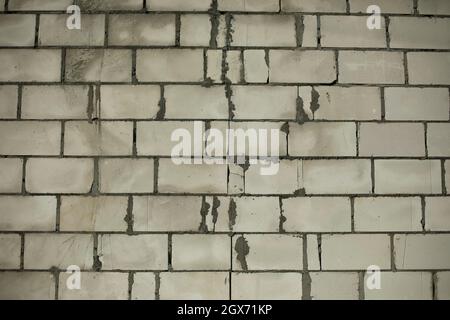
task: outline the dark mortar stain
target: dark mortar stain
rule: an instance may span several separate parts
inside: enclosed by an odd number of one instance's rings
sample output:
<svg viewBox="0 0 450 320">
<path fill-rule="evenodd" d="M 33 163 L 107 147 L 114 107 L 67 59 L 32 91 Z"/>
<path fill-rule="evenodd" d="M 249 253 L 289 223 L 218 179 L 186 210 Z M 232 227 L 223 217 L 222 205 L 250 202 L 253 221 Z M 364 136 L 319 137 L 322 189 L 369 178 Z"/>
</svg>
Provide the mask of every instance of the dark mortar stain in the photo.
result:
<svg viewBox="0 0 450 320">
<path fill-rule="evenodd" d="M 202 204 L 200 212 L 201 218 L 201 222 L 199 226 L 199 231 L 205 233 L 209 232 L 208 231 L 208 227 L 206 223 L 206 218 L 208 214 L 210 206 L 211 205 L 206 202 L 206 198 L 204 195 L 202 199 Z"/>
<path fill-rule="evenodd" d="M 296 104 L 296 120 L 298 124 L 304 124 L 305 122 L 310 120 L 308 114 L 305 112 L 304 107 L 304 103 L 302 98 L 301 97 L 297 97 Z"/>
<path fill-rule="evenodd" d="M 218 11 L 218 5 L 217 0 L 212 0 L 210 9 L 209 10 L 211 26 L 210 39 L 210 48 L 217 48 L 217 38 L 219 30 L 219 18 L 220 14 Z"/>
<path fill-rule="evenodd" d="M 241 236 L 236 240 L 235 247 L 236 248 L 234 248 L 237 253 L 237 259 L 239 262 L 243 270 L 246 271 L 248 270 L 248 264 L 247 266 L 246 256 L 249 254 L 250 248 L 247 241 L 244 237 L 245 236 Z"/>
<path fill-rule="evenodd" d="M 229 227 L 230 231 L 232 231 L 236 222 L 237 215 L 236 206 L 235 200 L 232 197 L 229 204 L 228 212 L 229 222 Z"/>
<path fill-rule="evenodd" d="M 313 86 L 311 93 L 311 98 L 310 109 L 314 116 L 314 113 L 318 110 L 320 106 L 319 102 L 320 94 L 316 91 L 314 87 Z"/>
<path fill-rule="evenodd" d="M 297 15 L 299 14 L 295 15 L 295 19 L 296 37 L 296 41 L 297 47 L 302 47 L 303 41 L 303 37 L 305 28 L 304 23 L 304 19 L 303 15 Z"/>
<path fill-rule="evenodd" d="M 158 104 L 159 108 L 159 110 L 156 116 L 156 120 L 163 120 L 165 116 L 166 108 L 166 100 L 164 96 L 164 86 L 161 86 L 160 93 L 160 100 Z"/>
<path fill-rule="evenodd" d="M 303 195 L 303 198 L 306 194 L 306 192 L 305 188 L 299 188 L 301 189 L 297 189 L 294 193 L 293 195 L 297 197 L 302 197 Z"/>
<path fill-rule="evenodd" d="M 128 234 L 132 234 L 133 232 L 133 221 L 134 223 L 133 214 L 133 197 L 131 196 L 129 196 L 128 200 L 127 211 L 126 215 L 124 219 L 124 220 L 127 224 L 127 232 Z"/>
<path fill-rule="evenodd" d="M 218 218 L 218 208 L 220 207 L 221 203 L 217 196 L 215 196 L 213 197 L 212 214 L 214 228 L 213 231 L 215 231 L 215 226 L 217 222 Z"/>
</svg>

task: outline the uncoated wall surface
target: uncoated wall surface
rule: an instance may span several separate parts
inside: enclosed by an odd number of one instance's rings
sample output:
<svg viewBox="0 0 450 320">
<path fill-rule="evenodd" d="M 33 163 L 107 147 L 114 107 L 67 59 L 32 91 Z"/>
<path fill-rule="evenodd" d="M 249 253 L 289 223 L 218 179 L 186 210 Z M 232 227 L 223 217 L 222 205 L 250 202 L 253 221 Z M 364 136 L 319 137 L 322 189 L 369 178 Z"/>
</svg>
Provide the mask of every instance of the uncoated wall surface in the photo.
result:
<svg viewBox="0 0 450 320">
<path fill-rule="evenodd" d="M 450 0 L 146 0 L 75 1 L 81 8 L 82 30 L 66 29 L 67 9 L 73 0 L 0 0 L 0 91 L 0 299 L 380 299 L 450 299 L 450 128 L 449 117 L 450 59 Z M 281 130 L 280 169 L 276 176 L 261 176 L 256 165 L 175 165 L 170 158 L 170 135 L 177 127 L 192 130 L 195 120 L 202 121 L 205 128 L 273 128 Z M 381 29 L 368 30 L 366 8 L 371 4 L 381 6 Z M 366 269 L 373 264 L 381 269 L 381 288 L 373 290 L 366 286 Z M 74 264 L 81 269 L 81 287 L 77 291 L 68 289 L 66 269 Z"/>
</svg>

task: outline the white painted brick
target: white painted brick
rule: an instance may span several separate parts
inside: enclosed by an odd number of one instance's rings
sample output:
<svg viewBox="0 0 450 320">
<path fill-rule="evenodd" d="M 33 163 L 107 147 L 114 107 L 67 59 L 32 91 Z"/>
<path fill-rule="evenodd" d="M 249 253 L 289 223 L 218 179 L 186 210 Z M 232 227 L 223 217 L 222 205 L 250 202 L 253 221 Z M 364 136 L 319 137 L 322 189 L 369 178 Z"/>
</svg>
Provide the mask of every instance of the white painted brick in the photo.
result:
<svg viewBox="0 0 450 320">
<path fill-rule="evenodd" d="M 354 209 L 354 217 L 355 231 L 368 232 L 382 232 L 405 231 L 422 231 L 422 224 L 421 226 L 422 215 L 421 200 L 417 197 L 394 198 L 380 197 L 374 198 L 355 198 Z"/>
<path fill-rule="evenodd" d="M 140 10 L 143 8 L 143 4 L 142 0 L 110 0 L 106 1 L 102 0 L 79 0 L 79 4 L 82 11 L 98 11 L 105 10 L 109 11 L 122 10 Z"/>
<path fill-rule="evenodd" d="M 447 70 L 450 63 L 450 53 L 446 52 L 409 52 L 407 55 L 409 83 L 414 84 L 435 84 L 450 85 L 450 73 L 442 71 Z"/>
<path fill-rule="evenodd" d="M 16 269 L 20 268 L 21 244 L 21 236 L 17 234 L 0 234 L 0 269 Z"/>
<path fill-rule="evenodd" d="M 106 193 L 152 193 L 154 190 L 154 159 L 101 159 L 99 163 L 99 173 L 100 179 L 99 188 L 101 192 Z"/>
<path fill-rule="evenodd" d="M 47 11 L 66 10 L 68 6 L 70 6 L 73 2 L 73 0 L 42 0 L 38 1 L 34 0 L 10 0 L 8 4 L 8 9 L 16 11 Z"/>
<path fill-rule="evenodd" d="M 301 1 L 295 0 L 282 0 L 281 3 L 282 11 L 295 12 L 346 12 L 346 0 L 305 0 Z"/>
<path fill-rule="evenodd" d="M 0 135 L 3 139 L 0 139 L 0 154 L 7 155 L 60 155 L 61 130 L 61 125 L 56 122 L 42 122 L 20 121 L 8 121 L 0 123 Z"/>
<path fill-rule="evenodd" d="M 371 168 L 369 160 L 344 160 L 318 160 L 304 161 L 302 171 L 303 183 L 307 194 L 338 194 L 371 193 Z"/>
<path fill-rule="evenodd" d="M 293 83 L 333 83 L 336 79 L 335 53 L 331 51 L 327 51 L 305 50 L 301 51 L 297 50 L 272 50 L 269 52 L 270 70 L 270 82 Z"/>
<path fill-rule="evenodd" d="M 300 236 L 283 235 L 256 234 L 247 234 L 245 235 L 237 235 L 233 237 L 233 270 L 301 270 L 303 265 L 302 256 L 302 239 Z M 244 249 L 248 248 L 248 252 Z"/>
<path fill-rule="evenodd" d="M 385 88 L 385 113 L 386 120 L 438 120 L 449 121 L 449 94 L 447 89 L 443 88 Z"/>
<path fill-rule="evenodd" d="M 350 12 L 361 13 L 367 13 L 368 7 L 372 5 L 376 5 L 380 7 L 382 13 L 391 13 L 408 14 L 412 14 L 414 11 L 413 5 L 413 1 L 409 0 L 398 0 L 394 1 L 390 0 L 350 0 Z"/>
<path fill-rule="evenodd" d="M 27 86 L 23 87 L 22 96 L 21 115 L 22 119 L 87 119 L 88 97 L 88 86 L 75 86 L 57 85 L 55 86 Z"/>
<path fill-rule="evenodd" d="M 5 300 L 51 300 L 55 299 L 55 279 L 52 273 L 44 272 L 0 272 L 0 299 Z"/>
<path fill-rule="evenodd" d="M 136 86 L 132 85 L 105 85 L 101 87 L 101 100 L 100 117 L 103 119 L 154 119 L 159 111 L 160 89 L 158 86 L 148 85 L 140 85 Z"/>
<path fill-rule="evenodd" d="M 3 86 L 3 84 L 0 88 L 0 119 L 13 119 L 17 117 L 17 109 L 18 91 L 16 86 L 9 85 Z"/>
<path fill-rule="evenodd" d="M 450 231 L 450 197 L 426 197 L 425 216 L 425 229 L 428 231 Z"/>
<path fill-rule="evenodd" d="M 174 270 L 228 270 L 231 266 L 230 256 L 231 252 L 231 241 L 229 235 L 172 235 L 172 266 Z"/>
<path fill-rule="evenodd" d="M 54 231 L 56 227 L 56 197 L 38 196 L 0 196 L 0 215 L 2 218 L 0 222 L 0 229 L 3 231 Z"/>
<path fill-rule="evenodd" d="M 348 234 L 346 235 L 322 235 L 321 247 L 322 253 L 322 266 L 323 270 L 365 270 L 372 265 L 377 265 L 382 269 L 386 269 L 390 268 L 390 239 L 388 235 L 382 234 Z"/>
<path fill-rule="evenodd" d="M 204 46 L 208 47 L 210 45 L 211 31 L 211 23 L 209 15 L 191 14 L 187 14 L 185 15 L 181 15 L 180 22 L 181 20 L 180 37 L 180 46 Z"/>
<path fill-rule="evenodd" d="M 198 82 L 203 80 L 203 52 L 199 49 L 151 49 L 147 50 L 137 50 L 137 78 L 141 81 L 146 81 L 169 82 L 173 81 L 184 82 Z"/>
<path fill-rule="evenodd" d="M 214 83 L 222 82 L 222 60 L 223 54 L 222 50 L 207 50 L 206 52 L 207 68 L 206 77 Z"/>
<path fill-rule="evenodd" d="M 380 274 L 381 280 L 381 285 L 380 289 L 369 289 L 367 286 L 367 274 L 364 283 L 365 283 L 364 296 L 366 300 L 432 300 L 432 277 L 431 273 L 425 272 L 383 272 Z"/>
<path fill-rule="evenodd" d="M 301 15 L 300 20 L 302 24 L 302 33 L 300 34 L 301 40 L 301 47 L 317 47 L 318 42 L 318 38 L 317 34 L 318 30 L 317 25 L 317 16 L 311 15 Z"/>
<path fill-rule="evenodd" d="M 38 44 L 41 46 L 103 46 L 105 34 L 105 15 L 83 15 L 81 30 L 67 28 L 68 14 L 45 14 L 40 15 Z"/>
<path fill-rule="evenodd" d="M 218 197 L 221 204 L 218 210 L 218 217 L 215 226 L 215 232 L 226 232 L 230 231 L 237 232 L 279 232 L 280 210 L 279 198 L 275 197 L 236 197 L 230 198 Z M 232 209 L 235 205 L 235 217 Z"/>
<path fill-rule="evenodd" d="M 90 272 L 83 272 L 79 275 L 81 276 L 80 290 L 70 290 L 66 284 L 70 275 L 66 273 L 61 273 L 59 279 L 59 293 L 58 298 L 62 300 L 124 300 L 128 299 L 128 273 L 116 273 L 104 272 L 100 273 Z"/>
<path fill-rule="evenodd" d="M 374 157 L 385 156 L 416 157 L 425 156 L 425 143 L 424 126 L 420 123 L 361 123 L 359 129 L 359 155 L 362 156 L 376 156 Z"/>
<path fill-rule="evenodd" d="M 428 124 L 427 133 L 427 140 L 428 152 L 429 156 L 441 156 L 450 157 L 450 123 L 432 123 Z"/>
<path fill-rule="evenodd" d="M 58 159 L 32 158 L 27 161 L 26 170 L 26 191 L 33 193 L 87 193 L 91 188 L 93 180 L 94 163 L 92 159 Z M 70 180 L 70 184 L 66 183 Z"/>
<path fill-rule="evenodd" d="M 405 48 L 428 49 L 450 49 L 450 19 L 442 18 L 426 18 L 404 17 L 391 17 L 390 20 L 389 30 L 390 36 L 390 44 L 391 48 Z M 414 29 L 414 33 L 410 31 Z"/>
<path fill-rule="evenodd" d="M 202 138 L 201 133 L 196 133 L 194 122 L 180 121 L 152 121 L 150 122 L 141 122 L 137 123 L 137 143 L 136 141 L 138 155 L 151 155 L 170 156 L 173 148 L 177 146 L 180 143 L 181 139 L 171 140 L 172 134 L 177 130 L 187 130 L 190 134 L 192 139 Z M 191 143 L 191 150 L 190 155 L 197 155 L 194 143 Z M 204 123 L 201 124 L 202 132 L 204 132 Z"/>
<path fill-rule="evenodd" d="M 282 199 L 283 207 L 283 215 L 286 219 L 283 224 L 283 229 L 287 232 L 347 232 L 351 231 L 351 217 L 350 198 L 320 197 L 299 197 L 297 198 Z"/>
<path fill-rule="evenodd" d="M 23 82 L 41 82 L 60 81 L 61 75 L 61 51 L 52 49 L 2 49 L 0 52 L 0 81 L 9 82 L 14 82 L 18 81 Z"/>
<path fill-rule="evenodd" d="M 300 300 L 302 297 L 302 277 L 300 273 L 285 272 L 281 273 L 268 273 L 232 273 L 232 285 L 231 296 L 232 300 Z"/>
<path fill-rule="evenodd" d="M 266 168 L 269 166 L 264 164 L 250 165 L 249 169 L 245 173 L 245 192 L 249 194 L 292 194 L 302 186 L 298 176 L 301 169 L 301 167 L 298 161 L 282 160 L 279 163 L 279 171 L 274 175 L 261 175 L 261 168 Z"/>
<path fill-rule="evenodd" d="M 228 119 L 228 102 L 225 91 L 225 87 L 221 86 L 204 87 L 191 85 L 186 85 L 180 86 L 169 86 L 165 87 L 164 94 L 166 101 L 165 119 Z"/>
<path fill-rule="evenodd" d="M 133 197 L 133 207 L 134 231 L 171 232 L 177 231 L 179 232 L 198 231 L 201 223 L 201 217 L 200 213 L 202 205 L 202 198 L 191 196 L 186 197 L 182 196 L 151 196 L 149 197 Z"/>
<path fill-rule="evenodd" d="M 423 270 L 434 269 L 448 269 L 450 265 L 450 252 L 448 249 L 450 242 L 450 235 L 446 234 L 410 234 L 406 235 L 394 235 L 394 246 L 395 264 L 398 270 L 419 269 Z"/>
<path fill-rule="evenodd" d="M 160 299 L 165 300 L 178 300 L 182 299 L 197 300 L 225 300 L 229 298 L 229 272 L 180 272 L 172 273 L 164 272 L 160 274 Z"/>
<path fill-rule="evenodd" d="M 122 14 L 118 15 L 109 15 L 109 34 L 108 41 L 109 45 L 126 46 L 147 46 L 151 45 L 158 46 L 171 46 L 175 45 L 175 15 L 171 14 L 160 14 L 156 15 L 140 14 Z"/>
<path fill-rule="evenodd" d="M 68 49 L 66 53 L 66 68 L 65 77 L 67 82 L 76 82 L 80 81 L 87 82 L 129 82 L 131 79 L 132 63 L 131 50 L 119 49 Z"/>
<path fill-rule="evenodd" d="M 337 123 L 326 122 L 320 123 L 309 122 L 302 124 L 290 123 L 289 128 L 289 135 L 288 148 L 290 156 L 356 156 L 356 125 L 352 123 L 341 122 Z"/>
<path fill-rule="evenodd" d="M 450 300 L 450 272 L 446 271 L 448 272 L 437 272 L 436 275 L 437 281 L 436 292 L 436 296 L 438 300 Z"/>
<path fill-rule="evenodd" d="M 289 119 L 295 119 L 296 115 L 296 105 L 297 91 L 296 87 L 280 86 L 233 86 L 232 88 L 233 92 L 232 101 L 235 107 L 234 114 L 234 119 L 276 119 L 280 120 Z"/>
<path fill-rule="evenodd" d="M 310 273 L 311 281 L 311 298 L 315 300 L 358 300 L 359 296 L 358 290 L 359 282 L 358 273 L 338 272 L 316 272 Z"/>
<path fill-rule="evenodd" d="M 170 1 L 164 0 L 148 0 L 147 3 L 147 10 L 152 11 L 207 11 L 210 9 L 212 2 L 211 0 L 192 0 L 188 1 L 182 0 L 174 0 Z"/>
<path fill-rule="evenodd" d="M 71 265 L 75 265 L 79 266 L 81 270 L 91 269 L 93 264 L 93 236 L 86 234 L 40 234 L 25 234 L 24 268 L 29 269 L 49 269 L 53 267 L 61 269 L 65 269 Z"/>
<path fill-rule="evenodd" d="M 307 257 L 304 257 L 307 259 L 308 263 L 308 270 L 321 270 L 321 259 L 319 256 L 319 244 L 318 239 L 319 235 L 309 234 L 307 236 L 306 234 L 307 240 Z"/>
<path fill-rule="evenodd" d="M 381 21 L 381 28 L 372 30 L 367 28 L 367 17 L 363 16 L 321 16 L 321 45 L 324 47 L 348 47 L 371 48 L 386 48 L 386 32 L 384 20 Z"/>
<path fill-rule="evenodd" d="M 122 232 L 127 230 L 127 224 L 124 219 L 127 215 L 128 201 L 127 197 L 93 197 L 66 196 L 61 197 L 60 218 L 60 231 L 99 231 Z"/>
<path fill-rule="evenodd" d="M 244 193 L 244 187 L 245 189 L 244 180 L 244 170 L 240 165 L 236 164 L 229 164 L 228 168 L 229 172 L 228 179 L 228 194 L 233 195 L 238 195 Z"/>
<path fill-rule="evenodd" d="M 418 10 L 420 14 L 430 14 L 428 15 L 440 14 L 449 15 L 450 13 L 450 4 L 448 1 L 444 0 L 420 0 L 418 4 Z"/>
<path fill-rule="evenodd" d="M 227 165 L 187 164 L 177 165 L 173 163 L 171 159 L 159 159 L 158 184 L 158 191 L 164 193 L 227 193 Z"/>
<path fill-rule="evenodd" d="M 261 46 L 270 46 L 281 47 L 285 46 L 290 47 L 296 46 L 296 33 L 294 16 L 290 15 L 233 15 L 232 24 L 233 33 L 232 38 L 231 45 L 236 46 L 244 46 L 248 47 Z"/>
<path fill-rule="evenodd" d="M 268 65 L 266 61 L 266 52 L 263 50 L 244 50 L 244 63 L 245 81 L 249 83 L 267 83 L 269 76 L 269 69 Z"/>
<path fill-rule="evenodd" d="M 102 263 L 102 269 L 107 270 L 143 270 L 152 269 L 159 270 L 167 268 L 168 260 L 168 239 L 167 235 L 141 235 L 133 236 L 117 234 L 111 235 L 101 235 L 99 238 L 99 245 L 98 254 Z"/>
<path fill-rule="evenodd" d="M 225 51 L 226 57 L 226 66 L 227 67 L 223 68 L 224 78 L 223 82 L 229 82 L 234 84 L 242 82 L 245 76 L 243 72 L 243 68 L 241 56 L 241 51 L 235 50 Z"/>
<path fill-rule="evenodd" d="M 10 15 L 0 14 L 0 46 L 24 47 L 33 46 L 35 41 L 35 31 L 36 19 L 34 15 L 26 15 L 18 14 Z"/>
<path fill-rule="evenodd" d="M 22 188 L 22 169 L 23 163 L 21 159 L 13 158 L 0 158 L 0 182 L 1 180 L 0 188 L 0 192 L 5 193 L 20 193 Z"/>
<path fill-rule="evenodd" d="M 133 133 L 133 124 L 131 121 L 127 122 L 94 122 L 90 123 L 86 121 L 71 121 L 65 123 L 64 150 L 65 155 L 89 156 L 96 155 L 132 155 Z"/>
<path fill-rule="evenodd" d="M 279 0 L 218 0 L 218 11 L 237 11 L 258 12 L 279 12 Z"/>
<path fill-rule="evenodd" d="M 156 287 L 155 274 L 151 273 L 135 273 L 133 276 L 133 283 L 131 297 L 132 300 L 155 300 L 155 292 Z"/>
<path fill-rule="evenodd" d="M 375 160 L 375 193 L 384 194 L 400 194 L 423 193 L 427 193 L 438 194 L 442 192 L 441 183 L 441 166 L 439 161 L 435 160 Z"/>
<path fill-rule="evenodd" d="M 403 54 L 399 52 L 375 51 L 341 51 L 339 54 L 339 82 L 342 83 L 369 84 L 399 84 L 404 83 L 405 79 L 403 61 Z"/>
<path fill-rule="evenodd" d="M 380 89 L 375 87 L 347 87 L 325 86 L 318 86 L 316 87 L 299 87 L 299 97 L 303 100 L 304 110 L 308 115 L 310 119 L 321 120 L 377 120 L 381 119 L 381 104 Z M 317 96 L 317 100 L 316 104 L 320 107 L 314 113 L 311 109 L 311 103 L 313 99 L 313 94 Z M 305 107 L 309 104 L 309 108 Z"/>
</svg>

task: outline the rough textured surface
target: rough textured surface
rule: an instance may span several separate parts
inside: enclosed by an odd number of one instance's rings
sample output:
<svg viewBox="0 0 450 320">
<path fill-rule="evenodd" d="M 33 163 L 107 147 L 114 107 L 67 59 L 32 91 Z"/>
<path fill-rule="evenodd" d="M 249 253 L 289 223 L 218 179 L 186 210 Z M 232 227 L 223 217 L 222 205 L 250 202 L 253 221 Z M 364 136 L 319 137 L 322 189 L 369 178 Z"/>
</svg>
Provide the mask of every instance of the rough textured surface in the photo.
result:
<svg viewBox="0 0 450 320">
<path fill-rule="evenodd" d="M 450 299 L 450 0 L 0 0 L 0 299 Z M 229 128 L 247 133 L 240 163 L 197 162 L 203 149 Z M 248 144 L 253 128 L 260 134 L 274 129 L 278 136 L 269 139 L 280 156 L 275 175 L 261 175 L 266 163 L 253 163 L 251 157 L 263 154 Z M 171 157 L 179 132 L 192 137 L 184 142 L 191 154 L 178 153 L 194 163 L 177 165 Z M 67 28 L 67 6 L 74 4 L 81 6 L 81 30 Z M 380 29 L 367 28 L 367 9 L 372 4 L 381 8 Z M 69 266 L 80 267 L 80 288 L 72 291 Z M 375 290 L 370 284 L 372 266 L 380 268 L 381 287 Z M 228 161 L 239 148 L 221 146 Z"/>
</svg>

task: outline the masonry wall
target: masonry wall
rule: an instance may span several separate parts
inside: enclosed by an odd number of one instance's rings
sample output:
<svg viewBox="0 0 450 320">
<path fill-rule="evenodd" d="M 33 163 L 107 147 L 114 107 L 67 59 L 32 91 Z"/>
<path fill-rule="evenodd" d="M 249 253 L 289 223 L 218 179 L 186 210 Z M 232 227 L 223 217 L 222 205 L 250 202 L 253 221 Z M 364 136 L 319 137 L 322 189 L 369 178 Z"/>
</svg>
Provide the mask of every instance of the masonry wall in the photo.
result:
<svg viewBox="0 0 450 320">
<path fill-rule="evenodd" d="M 450 299 L 450 10 L 449 0 L 166 0 L 74 1 L 82 10 L 80 31 L 66 29 L 67 9 L 73 0 L 1 0 L 0 5 L 0 140 L 0 299 L 437 299 Z M 258 165 L 175 165 L 170 158 L 171 147 L 170 134 L 178 127 L 193 131 L 194 121 L 202 121 L 204 128 L 273 128 L 281 130 L 280 169 L 276 176 L 260 176 Z M 382 29 L 368 30 L 366 8 L 374 3 L 382 9 Z M 370 290 L 365 283 L 367 267 L 374 265 L 381 268 L 381 290 Z M 66 269 L 73 264 L 81 269 L 81 290 L 68 290 Z"/>
</svg>

